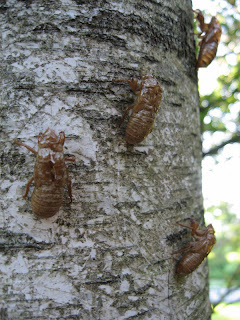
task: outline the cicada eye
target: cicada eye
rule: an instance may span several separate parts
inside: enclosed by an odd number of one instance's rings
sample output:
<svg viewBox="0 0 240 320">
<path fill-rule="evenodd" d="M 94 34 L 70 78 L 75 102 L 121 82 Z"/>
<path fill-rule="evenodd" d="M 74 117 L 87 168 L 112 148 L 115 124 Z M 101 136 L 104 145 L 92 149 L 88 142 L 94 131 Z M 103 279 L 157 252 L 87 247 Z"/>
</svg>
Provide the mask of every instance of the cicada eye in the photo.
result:
<svg viewBox="0 0 240 320">
<path fill-rule="evenodd" d="M 63 145 L 65 141 L 65 134 L 62 130 L 59 134 L 59 143 L 61 143 Z"/>
<path fill-rule="evenodd" d="M 38 138 L 38 142 L 41 142 L 43 139 L 43 134 L 44 133 L 40 132 Z"/>
</svg>

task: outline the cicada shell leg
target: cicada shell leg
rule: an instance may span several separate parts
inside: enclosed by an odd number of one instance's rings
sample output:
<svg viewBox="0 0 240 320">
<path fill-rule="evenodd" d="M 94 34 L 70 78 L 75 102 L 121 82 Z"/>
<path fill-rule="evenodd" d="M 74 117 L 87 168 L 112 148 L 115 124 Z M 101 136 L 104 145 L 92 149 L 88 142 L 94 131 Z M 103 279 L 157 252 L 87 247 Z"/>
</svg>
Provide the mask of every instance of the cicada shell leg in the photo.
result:
<svg viewBox="0 0 240 320">
<path fill-rule="evenodd" d="M 24 193 L 23 198 L 27 197 L 30 187 L 30 186 L 34 179 L 34 177 L 33 177 L 30 179 L 29 180 L 27 183 L 25 194 Z"/>
<path fill-rule="evenodd" d="M 126 116 L 130 110 L 134 108 L 135 104 L 134 102 L 133 104 L 127 107 L 119 123 L 119 128 L 121 126 Z"/>
<path fill-rule="evenodd" d="M 38 152 L 29 146 L 24 143 L 23 143 L 16 139 L 14 139 L 14 142 L 17 144 L 21 146 L 23 146 L 36 155 L 38 154 Z"/>
</svg>

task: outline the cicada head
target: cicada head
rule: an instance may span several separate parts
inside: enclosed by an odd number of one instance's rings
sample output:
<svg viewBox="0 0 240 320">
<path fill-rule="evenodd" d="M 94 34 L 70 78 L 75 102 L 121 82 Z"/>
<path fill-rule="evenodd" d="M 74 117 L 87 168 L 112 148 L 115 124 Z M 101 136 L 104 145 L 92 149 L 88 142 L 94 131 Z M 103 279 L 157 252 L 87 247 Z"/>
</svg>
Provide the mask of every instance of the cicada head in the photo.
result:
<svg viewBox="0 0 240 320">
<path fill-rule="evenodd" d="M 61 152 L 63 149 L 63 147 L 65 139 L 65 135 L 63 131 L 60 132 L 58 136 L 56 135 L 55 131 L 49 128 L 44 132 L 45 133 L 40 132 L 38 138 L 38 147 L 41 148 L 49 148 L 53 151 L 57 152 Z"/>
</svg>

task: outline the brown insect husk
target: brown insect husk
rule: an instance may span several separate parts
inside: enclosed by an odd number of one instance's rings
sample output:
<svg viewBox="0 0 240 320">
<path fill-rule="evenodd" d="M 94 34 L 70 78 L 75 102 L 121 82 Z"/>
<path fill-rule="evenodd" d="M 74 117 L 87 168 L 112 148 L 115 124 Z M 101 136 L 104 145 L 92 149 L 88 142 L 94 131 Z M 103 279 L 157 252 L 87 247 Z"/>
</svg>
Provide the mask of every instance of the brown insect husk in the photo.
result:
<svg viewBox="0 0 240 320">
<path fill-rule="evenodd" d="M 132 90 L 137 96 L 136 101 L 126 109 L 124 113 L 120 122 L 120 126 L 122 124 L 128 112 L 132 109 L 132 113 L 128 121 L 126 128 L 125 139 L 128 144 L 136 144 L 142 142 L 152 130 L 154 125 L 155 118 L 158 111 L 159 110 L 162 97 L 162 89 L 154 76 L 150 74 L 145 74 L 139 79 L 135 77 L 129 80 L 114 80 L 120 82 L 128 82 Z"/>
<path fill-rule="evenodd" d="M 25 144 L 17 140 L 13 140 L 17 144 L 25 147 L 37 156 L 34 169 L 34 176 L 28 181 L 25 193 L 23 197 L 27 196 L 31 184 L 34 180 L 34 189 L 32 194 L 31 203 L 32 209 L 35 214 L 42 218 L 48 218 L 54 216 L 62 205 L 64 192 L 64 186 L 67 184 L 70 201 L 72 203 L 71 179 L 69 178 L 67 168 L 65 164 L 65 159 L 63 151 L 63 147 L 65 139 L 65 135 L 64 132 L 60 132 L 58 137 L 53 130 L 48 128 L 44 133 L 40 133 L 38 139 L 38 151 L 37 151 Z M 71 157 L 71 161 L 73 161 Z"/>
<path fill-rule="evenodd" d="M 199 224 L 195 220 L 191 219 L 189 220 L 191 221 L 190 226 L 178 223 L 179 225 L 189 229 L 191 229 L 191 234 L 195 241 L 193 242 L 189 242 L 186 248 L 181 249 L 173 253 L 178 253 L 186 251 L 185 253 L 179 261 L 176 270 L 176 274 L 181 275 L 187 275 L 191 273 L 198 268 L 200 264 L 201 264 L 211 251 L 216 241 L 215 234 L 214 236 L 215 230 L 211 224 L 207 226 L 207 227 L 203 229 L 199 229 Z"/>
<path fill-rule="evenodd" d="M 209 24 L 204 23 L 204 17 L 201 11 L 199 10 L 193 10 L 193 12 L 197 14 L 195 19 L 197 19 L 199 23 L 199 26 L 201 30 L 201 31 L 197 36 L 202 40 L 198 43 L 200 48 L 199 53 L 196 65 L 196 68 L 205 67 L 206 67 L 212 62 L 216 55 L 222 32 L 222 30 L 219 22 L 216 17 L 212 17 L 212 18 Z"/>
</svg>

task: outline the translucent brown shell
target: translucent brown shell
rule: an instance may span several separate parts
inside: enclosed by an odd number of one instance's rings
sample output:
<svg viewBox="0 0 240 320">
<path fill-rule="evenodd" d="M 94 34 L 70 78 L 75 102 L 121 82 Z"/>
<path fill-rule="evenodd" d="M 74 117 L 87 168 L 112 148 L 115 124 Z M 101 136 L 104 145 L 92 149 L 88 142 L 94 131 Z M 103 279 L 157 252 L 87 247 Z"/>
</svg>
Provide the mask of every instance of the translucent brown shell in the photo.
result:
<svg viewBox="0 0 240 320">
<path fill-rule="evenodd" d="M 198 68 L 202 67 L 206 67 L 212 62 L 216 55 L 219 42 L 221 37 L 222 31 L 220 24 L 216 17 L 212 17 L 212 18 L 209 24 L 204 23 L 204 17 L 201 11 L 199 10 L 192 10 L 197 14 L 196 18 L 194 18 L 198 20 L 201 31 L 198 35 L 198 38 L 202 39 L 199 43 L 200 48 L 196 66 Z"/>
<path fill-rule="evenodd" d="M 61 206 L 63 201 L 64 187 L 67 183 L 69 198 L 72 203 L 71 179 L 68 176 L 68 172 L 65 164 L 65 160 L 75 161 L 72 159 L 65 159 L 63 151 L 63 147 L 65 139 L 65 134 L 61 131 L 57 137 L 54 131 L 48 128 L 44 133 L 40 133 L 38 137 L 38 151 L 36 151 L 27 145 L 15 139 L 15 143 L 25 147 L 37 156 L 34 169 L 34 176 L 28 181 L 25 193 L 23 197 L 27 196 L 31 184 L 34 180 L 34 189 L 32 194 L 31 203 L 32 209 L 35 214 L 42 218 L 47 218 L 56 214 Z"/>
<path fill-rule="evenodd" d="M 121 125 L 129 111 L 132 110 L 132 113 L 129 119 L 127 124 L 126 129 L 125 139 L 128 144 L 135 144 L 139 143 L 145 139 L 148 134 L 152 131 L 156 115 L 159 109 L 162 97 L 162 90 L 158 82 L 154 76 L 150 74 L 145 74 L 139 79 L 134 77 L 129 80 L 115 80 L 119 82 L 123 81 L 128 82 L 132 90 L 137 96 L 136 101 L 126 109 L 122 117 L 120 124 Z"/>
<path fill-rule="evenodd" d="M 195 270 L 204 260 L 211 251 L 213 247 L 216 242 L 216 239 L 214 235 L 215 232 L 211 224 L 200 231 L 198 223 L 194 220 L 190 218 L 191 222 L 190 226 L 185 225 L 179 223 L 179 225 L 189 229 L 191 229 L 191 234 L 195 241 L 193 242 L 189 242 L 186 248 L 180 250 L 174 253 L 186 252 L 182 257 L 178 263 L 176 271 L 177 274 L 185 275 L 189 274 Z"/>
</svg>

